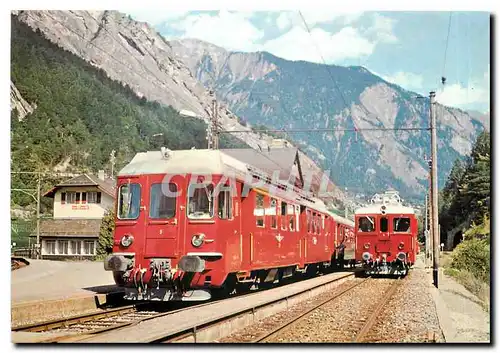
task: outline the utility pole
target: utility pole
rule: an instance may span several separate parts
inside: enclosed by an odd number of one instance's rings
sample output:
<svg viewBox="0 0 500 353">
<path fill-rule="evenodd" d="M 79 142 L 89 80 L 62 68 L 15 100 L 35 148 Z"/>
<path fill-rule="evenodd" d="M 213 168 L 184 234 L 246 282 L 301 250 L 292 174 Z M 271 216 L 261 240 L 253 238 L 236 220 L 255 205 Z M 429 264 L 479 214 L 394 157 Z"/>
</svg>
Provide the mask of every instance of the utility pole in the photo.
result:
<svg viewBox="0 0 500 353">
<path fill-rule="evenodd" d="M 41 252 L 40 235 L 40 208 L 41 188 L 41 174 L 39 173 L 36 175 L 38 176 L 37 191 L 37 233 L 36 254 L 36 259 L 40 259 Z"/>
<path fill-rule="evenodd" d="M 110 154 L 111 173 L 111 177 L 113 180 L 114 176 L 114 166 L 116 158 L 115 155 L 116 151 L 114 150 L 112 150 Z"/>
<path fill-rule="evenodd" d="M 430 240 L 428 228 L 428 193 L 426 193 L 425 198 L 425 209 L 424 207 L 425 213 L 424 229 L 425 245 L 425 258 L 426 268 L 429 264 L 429 258 L 430 244 L 429 242 Z"/>
<path fill-rule="evenodd" d="M 438 279 L 439 257 L 439 246 L 440 242 L 438 238 L 439 236 L 438 200 L 437 166 L 437 135 L 436 131 L 435 92 L 431 91 L 430 94 L 430 117 L 431 122 L 430 126 L 431 130 L 431 154 L 432 152 L 431 161 L 432 162 L 431 169 L 432 193 L 431 199 L 432 201 L 432 221 L 431 225 L 432 227 L 433 249 L 433 274 L 434 286 L 438 289 Z"/>
</svg>

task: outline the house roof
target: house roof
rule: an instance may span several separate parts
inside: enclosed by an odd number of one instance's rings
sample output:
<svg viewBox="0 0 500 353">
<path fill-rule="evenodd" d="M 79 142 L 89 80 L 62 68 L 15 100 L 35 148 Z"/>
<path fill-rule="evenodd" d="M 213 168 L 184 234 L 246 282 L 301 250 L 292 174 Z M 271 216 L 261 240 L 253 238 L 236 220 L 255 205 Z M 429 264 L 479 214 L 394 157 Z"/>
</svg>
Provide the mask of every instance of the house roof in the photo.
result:
<svg viewBox="0 0 500 353">
<path fill-rule="evenodd" d="M 42 219 L 40 222 L 40 235 L 45 237 L 50 236 L 86 237 L 98 237 L 102 220 L 100 219 Z"/>
<path fill-rule="evenodd" d="M 87 186 L 96 186 L 98 189 L 112 197 L 115 198 L 115 180 L 109 179 L 103 180 L 94 175 L 88 174 L 82 174 L 75 177 L 59 184 L 58 184 L 42 196 L 47 197 L 54 197 L 55 192 L 62 187 Z"/>
</svg>

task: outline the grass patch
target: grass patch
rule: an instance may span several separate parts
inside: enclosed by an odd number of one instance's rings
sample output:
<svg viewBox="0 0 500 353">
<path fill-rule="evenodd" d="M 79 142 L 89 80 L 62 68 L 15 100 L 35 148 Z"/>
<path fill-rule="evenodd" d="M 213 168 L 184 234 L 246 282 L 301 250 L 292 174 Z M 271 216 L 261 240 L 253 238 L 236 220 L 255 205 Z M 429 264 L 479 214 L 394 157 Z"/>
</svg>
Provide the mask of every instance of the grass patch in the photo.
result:
<svg viewBox="0 0 500 353">
<path fill-rule="evenodd" d="M 478 304 L 480 304 L 488 313 L 490 306 L 490 285 L 482 280 L 470 272 L 466 270 L 460 270 L 453 268 L 449 267 L 445 267 L 443 273 L 453 278 L 459 283 L 463 285 L 466 289 L 476 296 L 479 300 Z"/>
</svg>

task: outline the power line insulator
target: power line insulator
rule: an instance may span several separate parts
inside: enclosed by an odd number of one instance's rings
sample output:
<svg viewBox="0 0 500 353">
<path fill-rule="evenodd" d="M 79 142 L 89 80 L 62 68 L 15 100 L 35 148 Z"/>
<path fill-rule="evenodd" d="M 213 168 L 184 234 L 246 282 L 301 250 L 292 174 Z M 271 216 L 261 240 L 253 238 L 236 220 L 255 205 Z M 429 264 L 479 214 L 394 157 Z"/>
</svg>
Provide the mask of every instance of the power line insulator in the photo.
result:
<svg viewBox="0 0 500 353">
<path fill-rule="evenodd" d="M 442 84 L 444 85 L 446 82 L 446 77 L 442 76 L 444 77 L 441 77 Z"/>
</svg>

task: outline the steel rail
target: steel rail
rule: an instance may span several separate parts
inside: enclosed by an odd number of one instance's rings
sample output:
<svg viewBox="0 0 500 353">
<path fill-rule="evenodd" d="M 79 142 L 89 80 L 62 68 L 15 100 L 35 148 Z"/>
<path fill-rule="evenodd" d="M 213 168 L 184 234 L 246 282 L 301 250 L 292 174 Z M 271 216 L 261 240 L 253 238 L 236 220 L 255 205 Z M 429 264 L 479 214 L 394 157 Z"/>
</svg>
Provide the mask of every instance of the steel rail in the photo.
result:
<svg viewBox="0 0 500 353">
<path fill-rule="evenodd" d="M 218 326 L 232 319 L 248 313 L 254 314 L 256 310 L 262 309 L 266 307 L 271 307 L 279 303 L 284 301 L 288 302 L 289 299 L 299 296 L 303 294 L 328 285 L 349 277 L 353 277 L 358 271 L 351 272 L 343 276 L 335 278 L 328 282 L 315 285 L 311 287 L 303 289 L 293 294 L 281 297 L 271 301 L 240 310 L 234 312 L 228 315 L 219 317 L 200 324 L 194 325 L 188 329 L 185 329 L 178 332 L 174 332 L 168 335 L 162 337 L 158 337 L 153 340 L 148 340 L 147 343 L 173 343 L 192 337 L 195 343 L 197 342 L 197 332 Z"/>
<path fill-rule="evenodd" d="M 363 342 L 367 335 L 370 331 L 375 325 L 377 319 L 381 313 L 387 306 L 386 304 L 389 302 L 403 281 L 400 277 L 395 281 L 382 297 L 366 322 L 362 328 L 358 333 L 352 342 Z"/>
<path fill-rule="evenodd" d="M 250 343 L 258 343 L 263 342 L 273 336 L 277 335 L 285 329 L 301 319 L 310 313 L 338 298 L 362 284 L 369 280 L 371 278 L 367 278 L 362 281 L 355 284 L 343 290 L 332 297 L 322 301 L 318 304 L 302 313 L 294 317 L 278 327 L 260 336 Z"/>
</svg>

